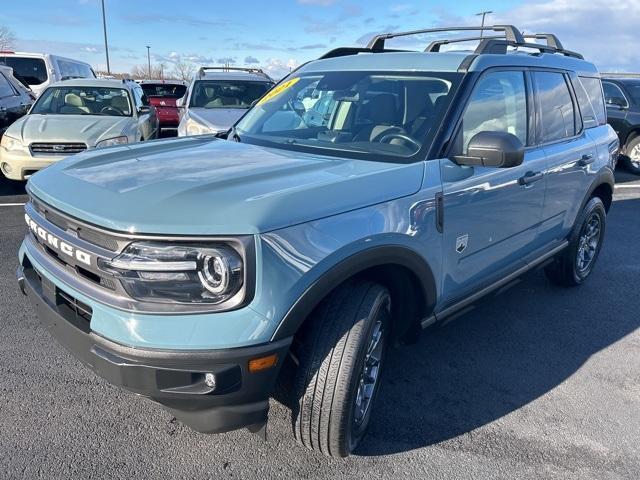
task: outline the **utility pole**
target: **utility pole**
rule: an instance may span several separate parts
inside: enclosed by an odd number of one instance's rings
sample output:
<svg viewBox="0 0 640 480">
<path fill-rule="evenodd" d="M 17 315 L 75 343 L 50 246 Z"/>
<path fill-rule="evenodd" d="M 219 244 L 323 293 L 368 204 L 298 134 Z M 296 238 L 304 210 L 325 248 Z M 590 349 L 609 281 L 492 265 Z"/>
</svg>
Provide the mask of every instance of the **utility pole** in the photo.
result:
<svg viewBox="0 0 640 480">
<path fill-rule="evenodd" d="M 106 23 L 105 9 L 104 0 L 101 0 L 102 8 L 102 15 L 103 25 L 104 39 L 106 59 L 107 72 L 109 75 L 111 74 L 110 69 L 110 65 L 108 47 L 108 45 Z"/>
<path fill-rule="evenodd" d="M 484 11 L 476 14 L 478 16 L 482 16 L 482 18 L 481 27 L 484 28 L 485 22 L 485 16 L 493 13 L 493 11 Z M 483 38 L 484 30 L 481 30 L 480 37 Z"/>
<path fill-rule="evenodd" d="M 150 54 L 150 46 L 146 46 L 147 50 L 148 58 L 148 78 L 151 79 L 151 71 Z"/>
</svg>

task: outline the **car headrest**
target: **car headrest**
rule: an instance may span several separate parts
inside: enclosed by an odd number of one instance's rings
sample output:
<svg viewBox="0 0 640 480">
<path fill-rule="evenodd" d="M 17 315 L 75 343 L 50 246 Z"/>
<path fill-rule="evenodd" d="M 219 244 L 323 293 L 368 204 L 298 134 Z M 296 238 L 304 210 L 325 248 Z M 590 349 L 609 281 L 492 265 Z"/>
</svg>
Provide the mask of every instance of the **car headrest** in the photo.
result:
<svg viewBox="0 0 640 480">
<path fill-rule="evenodd" d="M 127 99 L 123 96 L 116 96 L 112 98 L 111 102 L 111 106 L 121 111 L 125 114 L 129 114 L 129 104 Z"/>
<path fill-rule="evenodd" d="M 368 103 L 369 114 L 371 122 L 375 125 L 392 125 L 396 123 L 397 119 L 397 111 L 395 97 L 393 94 L 387 93 L 381 93 L 372 98 Z"/>
<path fill-rule="evenodd" d="M 80 96 L 73 93 L 69 93 L 65 95 L 64 100 L 65 105 L 69 106 L 78 107 L 83 107 L 84 105 L 81 97 Z"/>
</svg>

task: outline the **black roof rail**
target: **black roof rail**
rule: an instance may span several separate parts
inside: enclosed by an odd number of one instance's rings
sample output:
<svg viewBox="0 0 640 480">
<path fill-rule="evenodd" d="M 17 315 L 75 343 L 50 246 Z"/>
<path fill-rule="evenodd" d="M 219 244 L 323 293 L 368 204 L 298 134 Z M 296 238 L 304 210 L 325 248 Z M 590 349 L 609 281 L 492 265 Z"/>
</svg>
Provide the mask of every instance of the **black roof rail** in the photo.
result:
<svg viewBox="0 0 640 480">
<path fill-rule="evenodd" d="M 334 58 L 343 56 L 354 55 L 360 53 L 373 53 L 370 48 L 362 47 L 340 47 L 329 51 L 317 59 L 323 59 Z M 405 52 L 408 50 L 385 49 L 380 51 L 376 51 L 376 53 L 395 52 Z"/>
<path fill-rule="evenodd" d="M 547 45 L 547 46 L 555 48 L 559 50 L 564 50 L 563 46 L 559 39 L 556 35 L 547 33 L 538 33 L 534 34 L 527 34 L 523 35 L 525 39 L 529 38 L 541 40 L 545 40 Z"/>
<path fill-rule="evenodd" d="M 453 43 L 460 43 L 473 41 L 477 41 L 485 39 L 505 39 L 501 36 L 483 36 L 481 37 L 477 36 L 472 37 L 466 37 L 450 39 L 444 39 L 432 41 L 425 49 L 424 52 L 439 52 L 441 46 Z"/>
<path fill-rule="evenodd" d="M 503 39 L 483 39 L 476 49 L 474 53 L 479 55 L 484 54 L 505 54 L 508 47 L 522 48 L 526 48 L 538 50 L 541 53 L 558 53 L 572 58 L 583 59 L 581 54 L 571 51 L 563 49 L 559 49 L 552 46 L 537 43 L 517 42 L 513 42 Z"/>
<path fill-rule="evenodd" d="M 206 71 L 212 70 L 217 71 L 222 71 L 226 72 L 233 71 L 241 71 L 261 75 L 271 80 L 271 77 L 267 74 L 260 68 L 246 67 L 220 66 L 211 66 L 213 67 L 205 66 L 201 66 L 198 71 L 198 77 L 201 78 L 205 75 Z"/>
<path fill-rule="evenodd" d="M 518 29 L 512 25 L 494 25 L 492 26 L 471 26 L 445 27 L 417 30 L 403 32 L 379 34 L 372 38 L 367 45 L 368 49 L 374 51 L 383 51 L 385 46 L 385 41 L 392 38 L 424 34 L 444 32 L 467 31 L 486 31 L 503 32 L 506 40 L 519 43 L 525 43 L 524 38 Z"/>
</svg>

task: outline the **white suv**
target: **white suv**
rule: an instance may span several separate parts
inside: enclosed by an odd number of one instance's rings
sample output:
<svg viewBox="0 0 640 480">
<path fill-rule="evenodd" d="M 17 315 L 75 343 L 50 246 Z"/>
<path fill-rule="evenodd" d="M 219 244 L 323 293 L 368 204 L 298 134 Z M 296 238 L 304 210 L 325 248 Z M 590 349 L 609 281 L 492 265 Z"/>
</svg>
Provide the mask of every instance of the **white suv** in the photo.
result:
<svg viewBox="0 0 640 480">
<path fill-rule="evenodd" d="M 202 67 L 196 74 L 184 97 L 177 101 L 177 105 L 181 110 L 181 119 L 178 128 L 178 136 L 185 136 L 225 132 L 239 119 L 252 104 L 270 90 L 274 86 L 274 81 L 260 69 L 235 67 Z"/>
</svg>

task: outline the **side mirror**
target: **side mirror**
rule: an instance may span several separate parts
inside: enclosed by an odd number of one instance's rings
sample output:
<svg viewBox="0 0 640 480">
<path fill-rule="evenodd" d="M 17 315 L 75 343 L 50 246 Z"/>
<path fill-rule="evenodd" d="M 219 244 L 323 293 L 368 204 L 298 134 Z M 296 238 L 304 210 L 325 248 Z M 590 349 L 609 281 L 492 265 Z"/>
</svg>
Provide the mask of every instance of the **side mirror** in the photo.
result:
<svg viewBox="0 0 640 480">
<path fill-rule="evenodd" d="M 141 115 L 147 114 L 151 112 L 151 107 L 149 106 L 142 106 L 138 108 L 138 114 Z"/>
<path fill-rule="evenodd" d="M 521 141 L 515 135 L 505 132 L 484 131 L 473 136 L 469 143 L 466 155 L 460 155 L 453 158 L 456 163 L 460 165 L 475 166 L 481 166 L 501 168 L 508 168 L 517 166 L 522 164 L 524 157 L 524 147 Z"/>
<path fill-rule="evenodd" d="M 183 108 L 184 106 L 185 101 L 185 97 L 181 97 L 176 100 L 176 107 L 179 108 Z"/>
<path fill-rule="evenodd" d="M 626 99 L 625 99 L 621 97 L 612 97 L 610 98 L 609 98 L 607 104 L 612 105 L 620 108 L 623 109 L 628 107 L 628 103 L 627 103 Z"/>
</svg>

